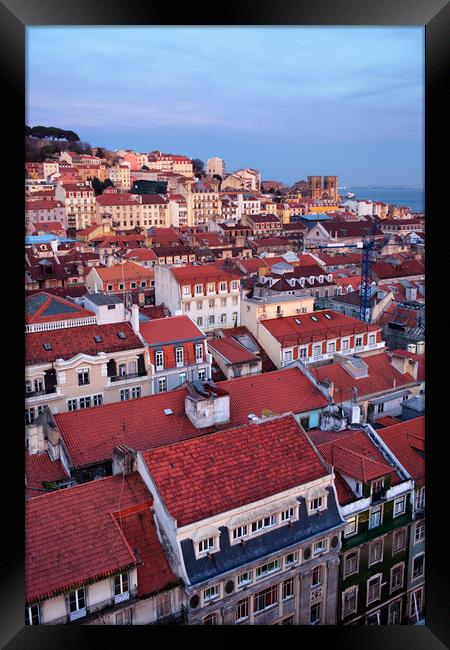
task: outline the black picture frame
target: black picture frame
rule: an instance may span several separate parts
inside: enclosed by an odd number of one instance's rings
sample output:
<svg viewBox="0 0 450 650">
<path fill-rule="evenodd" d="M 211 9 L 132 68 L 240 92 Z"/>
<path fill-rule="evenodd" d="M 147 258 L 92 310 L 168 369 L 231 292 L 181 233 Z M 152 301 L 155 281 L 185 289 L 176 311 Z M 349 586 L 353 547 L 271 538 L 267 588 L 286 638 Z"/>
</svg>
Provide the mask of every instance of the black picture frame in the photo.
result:
<svg viewBox="0 0 450 650">
<path fill-rule="evenodd" d="M 437 349 L 440 328 L 447 327 L 447 319 L 442 323 L 442 309 L 446 304 L 438 290 L 443 285 L 440 262 L 446 260 L 440 228 L 445 227 L 446 195 L 446 161 L 439 163 L 437 157 L 444 144 L 447 113 L 444 93 L 448 59 L 449 7 L 445 0 L 323 0 L 310 1 L 280 0 L 275 3 L 266 0 L 242 1 L 238 4 L 185 3 L 179 7 L 141 0 L 102 0 L 69 2 L 65 0 L 1 0 L 0 5 L 0 65 L 3 75 L 4 140 L 2 156 L 7 164 L 4 176 L 4 199 L 11 199 L 11 208 L 3 215 L 4 269 L 3 317 L 0 322 L 4 353 L 12 351 L 3 396 L 3 479 L 1 576 L 3 588 L 0 593 L 0 645 L 9 648 L 79 648 L 104 642 L 104 634 L 121 644 L 136 644 L 136 634 L 144 634 L 144 643 L 154 643 L 154 634 L 164 634 L 163 642 L 186 642 L 196 628 L 103 628 L 101 634 L 96 626 L 25 627 L 24 620 L 24 533 L 23 466 L 23 373 L 19 351 L 24 351 L 23 322 L 24 297 L 22 256 L 23 244 L 23 132 L 25 120 L 25 28 L 34 25 L 341 25 L 421 25 L 425 26 L 426 92 L 425 131 L 426 197 L 425 202 L 429 223 L 427 246 L 430 251 L 426 264 L 428 299 L 428 324 L 427 359 L 428 395 L 426 457 L 427 484 L 426 626 L 283 628 L 269 634 L 296 634 L 298 644 L 326 642 L 338 647 L 379 650 L 383 647 L 401 649 L 450 647 L 448 616 L 447 546 L 445 542 L 447 461 L 444 448 L 448 427 L 445 416 L 446 380 L 439 382 L 436 377 L 445 349 Z M 201 634 L 254 635 L 255 629 L 241 628 L 201 628 Z M 168 638 L 176 633 L 176 641 Z"/>
</svg>

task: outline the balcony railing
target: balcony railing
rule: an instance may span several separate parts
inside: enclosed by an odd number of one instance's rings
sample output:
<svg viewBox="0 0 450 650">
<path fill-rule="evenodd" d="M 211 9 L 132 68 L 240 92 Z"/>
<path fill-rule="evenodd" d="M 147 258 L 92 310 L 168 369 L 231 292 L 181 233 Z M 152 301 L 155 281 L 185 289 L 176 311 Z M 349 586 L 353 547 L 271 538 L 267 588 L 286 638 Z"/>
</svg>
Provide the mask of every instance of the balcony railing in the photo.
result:
<svg viewBox="0 0 450 650">
<path fill-rule="evenodd" d="M 110 377 L 111 382 L 126 381 L 124 380 L 134 379 L 140 377 L 147 376 L 147 372 L 143 371 L 138 371 L 140 372 L 122 374 L 120 375 L 110 376 Z"/>
<path fill-rule="evenodd" d="M 117 596 L 114 596 L 108 599 L 93 604 L 75 612 L 69 613 L 56 619 L 45 622 L 44 625 L 56 625 L 72 623 L 83 623 L 93 619 L 98 614 L 109 614 L 122 609 L 125 604 L 133 603 L 137 598 L 137 589 L 135 589 L 123 594 L 123 600 L 117 601 Z"/>
<path fill-rule="evenodd" d="M 25 398 L 28 398 L 41 396 L 45 395 L 54 394 L 58 391 L 57 390 L 56 384 L 55 386 L 50 388 L 34 391 L 26 391 L 25 389 Z"/>
</svg>

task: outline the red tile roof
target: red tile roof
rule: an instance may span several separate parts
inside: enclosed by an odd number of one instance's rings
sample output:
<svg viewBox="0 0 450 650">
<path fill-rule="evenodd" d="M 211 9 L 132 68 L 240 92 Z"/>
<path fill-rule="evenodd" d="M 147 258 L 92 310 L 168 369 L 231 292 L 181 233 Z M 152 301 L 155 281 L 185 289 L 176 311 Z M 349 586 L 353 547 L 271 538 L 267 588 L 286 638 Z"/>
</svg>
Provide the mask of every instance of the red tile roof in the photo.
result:
<svg viewBox="0 0 450 650">
<path fill-rule="evenodd" d="M 268 319 L 261 322 L 261 326 L 265 327 L 274 337 L 284 345 L 289 345 L 308 342 L 315 340 L 319 341 L 328 338 L 332 338 L 344 336 L 356 333 L 371 332 L 379 330 L 379 327 L 342 314 L 331 310 L 323 310 L 321 311 L 316 311 L 311 314 L 302 314 L 298 316 L 291 316 Z M 325 314 L 331 315 L 331 319 L 326 318 Z M 312 317 L 317 318 L 317 321 L 312 320 Z"/>
<path fill-rule="evenodd" d="M 64 329 L 27 333 L 25 340 L 26 355 L 25 364 L 49 363 L 60 358 L 67 360 L 72 358 L 81 353 L 94 356 L 101 352 L 109 353 L 125 350 L 134 350 L 143 349 L 143 344 L 128 322 L 110 324 L 96 325 L 89 325 Z M 51 343 L 52 349 L 48 351 L 44 349 L 44 343 Z M 118 332 L 124 332 L 126 338 L 122 339 L 118 337 Z M 97 343 L 93 337 L 101 335 L 102 341 Z"/>
<path fill-rule="evenodd" d="M 425 268 L 423 263 L 419 260 L 411 259 L 403 262 L 395 266 L 386 262 L 380 262 L 373 264 L 372 268 L 373 276 L 379 280 L 392 278 L 405 277 L 420 275 L 425 275 Z"/>
<path fill-rule="evenodd" d="M 384 427 L 394 425 L 399 423 L 400 421 L 399 419 L 391 416 L 384 416 L 386 417 L 379 418 L 377 419 L 376 424 L 381 426 Z"/>
<path fill-rule="evenodd" d="M 400 423 L 377 430 L 378 434 L 419 486 L 425 484 L 425 460 L 424 456 L 425 448 L 425 416 L 421 416 Z"/>
<path fill-rule="evenodd" d="M 145 280 L 154 279 L 154 271 L 133 262 L 127 261 L 122 264 L 118 264 L 106 268 L 96 267 L 97 272 L 103 282 L 110 282 L 117 281 L 117 282 L 138 280 L 147 279 Z"/>
<path fill-rule="evenodd" d="M 140 323 L 140 332 L 148 345 L 160 344 L 176 342 L 191 339 L 205 338 L 205 335 L 191 319 L 185 315 L 163 318 L 159 318 L 146 322 Z"/>
<path fill-rule="evenodd" d="M 335 483 L 336 491 L 339 503 L 342 506 L 355 501 L 355 496 L 352 490 L 348 484 L 337 471 L 335 474 Z"/>
<path fill-rule="evenodd" d="M 141 261 L 154 261 L 158 260 L 158 257 L 152 249 L 143 247 L 139 248 L 134 248 L 129 250 L 125 253 L 124 257 L 132 261 L 134 260 Z"/>
<path fill-rule="evenodd" d="M 74 466 L 79 467 L 104 461 L 111 458 L 113 447 L 118 444 L 125 444 L 136 450 L 143 450 L 165 445 L 208 433 L 214 429 L 197 429 L 185 414 L 186 387 L 165 393 L 71 412 L 54 415 Z M 290 413 L 304 413 L 325 407 L 328 401 L 296 367 L 272 372 L 220 382 L 218 386 L 230 394 L 230 422 L 227 426 L 237 426 L 247 422 L 249 412 L 258 415 Z M 173 414 L 164 415 L 164 409 L 171 409 Z"/>
<path fill-rule="evenodd" d="M 364 430 L 346 430 L 333 433 L 317 431 L 309 431 L 308 434 L 316 446 L 326 462 L 331 464 L 338 471 L 358 481 L 367 482 L 388 474 L 392 474 L 392 485 L 398 484 L 401 480 L 394 467 L 388 464 L 381 452 L 370 439 Z"/>
<path fill-rule="evenodd" d="M 150 509 L 152 498 L 139 475 L 133 474 L 125 477 L 119 475 L 98 480 L 57 491 L 28 500 L 25 505 L 25 585 L 27 602 L 31 602 L 60 593 L 70 587 L 80 586 L 90 579 L 99 579 L 137 565 L 137 558 L 121 532 L 119 523 L 110 513 L 145 501 Z"/>
<path fill-rule="evenodd" d="M 68 479 L 69 477 L 64 467 L 59 459 L 55 461 L 51 460 L 47 452 L 36 454 L 31 454 L 25 449 L 25 466 L 26 488 L 26 496 L 29 498 L 36 497 L 44 492 L 43 482 L 59 482 Z"/>
<path fill-rule="evenodd" d="M 368 377 L 355 378 L 340 364 L 330 364 L 315 368 L 314 373 L 319 380 L 331 380 L 334 384 L 334 398 L 338 403 L 351 399 L 353 387 L 357 386 L 359 398 L 385 391 L 398 389 L 403 386 L 423 379 L 424 375 L 419 372 L 417 380 L 407 372 L 403 374 L 392 365 L 389 353 L 384 351 L 372 355 L 361 357 L 364 362 L 368 367 Z"/>
<path fill-rule="evenodd" d="M 327 471 L 305 434 L 293 417 L 289 415 L 258 424 L 251 424 L 214 433 L 200 439 L 193 439 L 143 453 L 143 459 L 157 485 L 158 490 L 167 508 L 180 527 L 271 496 L 327 475 Z"/>
<path fill-rule="evenodd" d="M 208 338 L 208 347 L 219 354 L 229 363 L 244 363 L 258 360 L 258 357 L 232 338 L 228 337 L 223 338 Z"/>
<path fill-rule="evenodd" d="M 216 263 L 208 264 L 194 266 L 187 266 L 179 268 L 171 268 L 170 270 L 176 280 L 179 284 L 188 283 L 195 284 L 193 283 L 233 280 L 238 280 L 242 276 L 236 271 L 222 268 Z"/>
</svg>

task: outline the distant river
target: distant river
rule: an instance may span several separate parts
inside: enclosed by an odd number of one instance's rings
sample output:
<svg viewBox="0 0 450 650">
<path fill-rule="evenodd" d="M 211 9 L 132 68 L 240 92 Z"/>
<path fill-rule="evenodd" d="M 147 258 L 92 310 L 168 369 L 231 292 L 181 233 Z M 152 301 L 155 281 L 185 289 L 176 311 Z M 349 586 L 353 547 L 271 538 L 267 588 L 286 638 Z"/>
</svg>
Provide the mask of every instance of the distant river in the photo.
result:
<svg viewBox="0 0 450 650">
<path fill-rule="evenodd" d="M 388 204 L 410 207 L 414 212 L 419 212 L 424 211 L 425 207 L 424 198 L 424 189 L 368 188 L 363 187 L 353 188 L 347 185 L 345 190 L 341 189 L 340 194 L 344 201 L 346 192 L 353 192 L 356 199 L 361 200 L 365 199 L 375 201 L 381 201 Z"/>
</svg>

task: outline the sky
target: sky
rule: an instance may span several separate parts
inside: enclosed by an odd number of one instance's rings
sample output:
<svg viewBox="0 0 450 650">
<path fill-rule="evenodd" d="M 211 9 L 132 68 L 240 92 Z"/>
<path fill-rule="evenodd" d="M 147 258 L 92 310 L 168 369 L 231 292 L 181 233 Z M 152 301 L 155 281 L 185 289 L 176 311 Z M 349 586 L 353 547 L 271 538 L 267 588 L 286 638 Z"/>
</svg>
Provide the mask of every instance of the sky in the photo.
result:
<svg viewBox="0 0 450 650">
<path fill-rule="evenodd" d="M 423 185 L 424 163 L 424 27 L 27 27 L 27 125 L 53 126 L 77 132 L 83 141 L 110 149 L 127 148 L 143 152 L 159 150 L 205 160 L 215 156 L 225 159 L 227 172 L 248 166 L 260 170 L 263 179 L 278 180 L 291 184 L 310 175 L 339 175 L 339 185 Z"/>
</svg>

